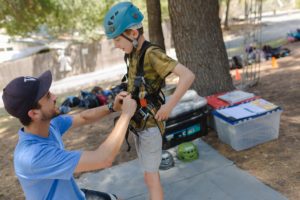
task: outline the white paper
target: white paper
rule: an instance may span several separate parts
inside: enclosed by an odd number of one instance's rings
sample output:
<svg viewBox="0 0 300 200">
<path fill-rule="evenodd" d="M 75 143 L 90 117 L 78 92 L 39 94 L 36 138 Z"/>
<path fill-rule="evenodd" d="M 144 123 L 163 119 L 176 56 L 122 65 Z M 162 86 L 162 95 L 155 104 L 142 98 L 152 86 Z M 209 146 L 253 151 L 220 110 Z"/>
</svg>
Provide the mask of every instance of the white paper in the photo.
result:
<svg viewBox="0 0 300 200">
<path fill-rule="evenodd" d="M 245 110 L 247 110 L 251 112 L 256 114 L 260 114 L 269 111 L 265 109 L 257 106 L 251 103 L 244 103 L 246 104 L 242 104 L 239 106 Z"/>
<path fill-rule="evenodd" d="M 226 109 L 217 110 L 217 112 L 224 116 L 228 118 L 240 119 L 249 117 L 265 113 L 271 110 L 278 108 L 279 107 L 265 100 L 261 99 L 257 99 L 257 100 L 243 104 L 238 105 L 233 107 L 225 108 Z"/>
<path fill-rule="evenodd" d="M 219 113 L 224 116 L 228 118 L 240 119 L 250 117 L 256 115 L 256 113 L 254 112 L 249 111 L 251 110 L 247 110 L 241 107 L 237 106 L 229 108 L 228 108 L 216 111 Z"/>
<path fill-rule="evenodd" d="M 234 90 L 236 91 L 229 92 L 225 94 L 218 97 L 218 98 L 223 100 L 229 103 L 230 104 L 232 104 L 246 100 L 251 98 L 255 96 L 253 95 L 255 94 L 246 92 L 239 90 Z"/>
</svg>

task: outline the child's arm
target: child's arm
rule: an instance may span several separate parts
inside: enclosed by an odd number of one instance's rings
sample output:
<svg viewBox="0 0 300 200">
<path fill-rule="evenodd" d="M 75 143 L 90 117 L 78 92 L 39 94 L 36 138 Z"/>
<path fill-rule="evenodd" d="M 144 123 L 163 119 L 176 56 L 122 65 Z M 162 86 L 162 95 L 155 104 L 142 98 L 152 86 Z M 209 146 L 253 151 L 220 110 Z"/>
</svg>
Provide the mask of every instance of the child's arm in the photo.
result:
<svg viewBox="0 0 300 200">
<path fill-rule="evenodd" d="M 178 63 L 172 72 L 179 77 L 179 81 L 177 85 L 176 89 L 167 103 L 161 106 L 161 107 L 158 111 L 155 117 L 155 119 L 159 121 L 166 120 L 169 116 L 170 113 L 177 103 L 189 88 L 192 84 L 195 78 L 195 74 L 183 65 L 179 63 Z"/>
</svg>

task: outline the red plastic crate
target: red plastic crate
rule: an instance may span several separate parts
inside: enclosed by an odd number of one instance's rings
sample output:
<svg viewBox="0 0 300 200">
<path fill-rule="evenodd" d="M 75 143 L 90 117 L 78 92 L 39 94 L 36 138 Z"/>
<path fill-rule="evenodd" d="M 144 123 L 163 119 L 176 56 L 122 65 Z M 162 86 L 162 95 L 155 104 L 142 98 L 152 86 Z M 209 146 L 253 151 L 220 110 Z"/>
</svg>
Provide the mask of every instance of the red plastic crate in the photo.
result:
<svg viewBox="0 0 300 200">
<path fill-rule="evenodd" d="M 224 93 L 220 93 L 212 95 L 206 97 L 207 103 L 211 108 L 216 109 L 227 108 L 225 107 L 231 106 L 229 103 L 218 98 L 220 96 L 226 93 L 225 91 Z M 240 104 L 246 102 L 247 102 L 260 98 L 259 96 L 256 96 L 252 97 L 248 99 L 246 99 L 242 101 L 238 102 L 234 104 L 231 104 L 234 105 Z"/>
</svg>

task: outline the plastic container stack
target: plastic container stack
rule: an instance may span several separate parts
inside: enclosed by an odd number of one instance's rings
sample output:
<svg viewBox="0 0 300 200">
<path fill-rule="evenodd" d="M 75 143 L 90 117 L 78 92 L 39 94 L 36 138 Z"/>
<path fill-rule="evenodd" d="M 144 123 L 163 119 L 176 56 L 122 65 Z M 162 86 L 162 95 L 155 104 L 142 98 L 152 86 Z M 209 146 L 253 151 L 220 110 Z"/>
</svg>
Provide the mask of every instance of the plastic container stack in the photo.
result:
<svg viewBox="0 0 300 200">
<path fill-rule="evenodd" d="M 256 99 L 256 100 L 242 104 L 237 105 L 230 107 L 213 111 L 214 120 L 218 136 L 221 141 L 229 145 L 234 149 L 238 151 L 250 148 L 259 144 L 278 138 L 279 132 L 280 117 L 282 112 L 281 108 L 265 100 L 261 99 Z"/>
</svg>

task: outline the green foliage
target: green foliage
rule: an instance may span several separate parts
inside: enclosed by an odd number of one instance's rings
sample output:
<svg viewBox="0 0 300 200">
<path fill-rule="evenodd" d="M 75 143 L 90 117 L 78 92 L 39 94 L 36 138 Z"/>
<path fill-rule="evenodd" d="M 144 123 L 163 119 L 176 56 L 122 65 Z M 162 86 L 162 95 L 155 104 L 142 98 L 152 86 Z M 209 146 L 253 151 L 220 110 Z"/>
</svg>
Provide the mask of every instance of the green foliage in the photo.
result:
<svg viewBox="0 0 300 200">
<path fill-rule="evenodd" d="M 296 0 L 296 7 L 299 8 L 300 8 L 300 0 Z"/>
<path fill-rule="evenodd" d="M 145 27 L 149 27 L 147 26 L 148 22 L 147 9 L 146 4 L 146 0 L 140 1 L 142 0 L 131 0 L 131 1 L 134 5 L 138 7 L 143 14 L 144 15 L 143 26 Z"/>
<path fill-rule="evenodd" d="M 148 18 L 147 11 L 146 0 L 140 1 L 142 0 L 131 0 L 131 2 L 139 8 L 142 13 L 143 13 L 144 17 L 143 23 L 144 27 L 148 27 Z M 168 0 L 160 0 L 161 8 L 161 10 L 162 20 L 167 19 L 169 19 L 168 4 Z"/>
<path fill-rule="evenodd" d="M 35 33 L 41 30 L 41 28 L 46 29 L 51 36 L 56 36 L 64 34 L 71 34 L 76 32 L 89 38 L 96 39 L 99 37 L 99 33 L 94 32 L 97 27 L 101 27 L 104 15 L 107 10 L 114 1 L 112 0 L 21 0 L 0 0 L 0 28 L 5 28 L 8 34 L 26 36 L 30 34 Z"/>
<path fill-rule="evenodd" d="M 64 35 L 71 35 L 77 32 L 83 40 L 96 40 L 101 37 L 100 30 L 101 29 L 104 16 L 108 9 L 114 4 L 123 0 L 0 0 L 0 28 L 4 28 L 8 34 L 13 36 L 17 35 L 22 36 L 27 36 L 38 33 L 48 33 L 50 37 L 56 37 Z M 144 23 L 146 28 L 147 21 L 148 23 L 147 14 L 146 1 L 132 0 L 133 3 L 140 8 L 145 17 Z M 161 0 L 162 19 L 169 19 L 168 6 L 168 0 Z"/>
<path fill-rule="evenodd" d="M 168 5 L 168 1 L 166 0 L 162 0 L 160 1 L 161 5 L 161 9 L 162 19 L 169 19 L 169 14 Z"/>
</svg>

